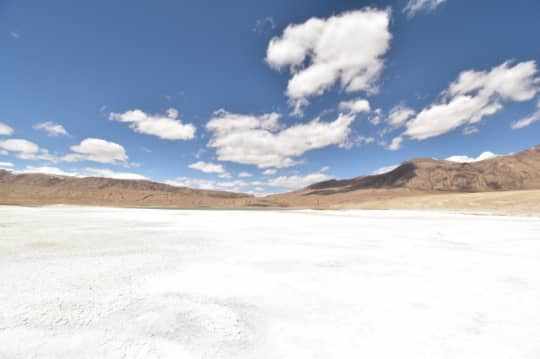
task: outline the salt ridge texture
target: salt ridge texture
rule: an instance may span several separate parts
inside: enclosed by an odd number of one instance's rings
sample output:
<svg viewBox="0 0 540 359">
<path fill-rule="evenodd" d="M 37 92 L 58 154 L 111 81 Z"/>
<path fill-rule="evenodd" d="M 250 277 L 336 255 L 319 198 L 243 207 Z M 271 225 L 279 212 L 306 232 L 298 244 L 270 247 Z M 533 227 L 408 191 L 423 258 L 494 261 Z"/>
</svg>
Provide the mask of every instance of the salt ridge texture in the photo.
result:
<svg viewBox="0 0 540 359">
<path fill-rule="evenodd" d="M 388 211 L 265 211 L 161 210 L 66 207 L 25 208 L 0 206 L 0 358 L 383 358 L 538 359 L 540 355 L 540 220 L 536 218 Z"/>
</svg>

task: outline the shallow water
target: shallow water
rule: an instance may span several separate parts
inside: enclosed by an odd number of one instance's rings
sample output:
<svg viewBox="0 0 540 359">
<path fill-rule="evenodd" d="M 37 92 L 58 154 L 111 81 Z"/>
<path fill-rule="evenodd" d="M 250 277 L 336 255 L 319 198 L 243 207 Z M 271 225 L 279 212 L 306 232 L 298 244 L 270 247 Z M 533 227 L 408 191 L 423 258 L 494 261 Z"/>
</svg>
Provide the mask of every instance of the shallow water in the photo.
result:
<svg viewBox="0 0 540 359">
<path fill-rule="evenodd" d="M 157 210 L 68 207 L 0 207 L 0 358 L 360 358 L 540 358 L 540 222 L 538 218 L 483 216 L 443 213 L 384 211 L 237 211 Z"/>
</svg>

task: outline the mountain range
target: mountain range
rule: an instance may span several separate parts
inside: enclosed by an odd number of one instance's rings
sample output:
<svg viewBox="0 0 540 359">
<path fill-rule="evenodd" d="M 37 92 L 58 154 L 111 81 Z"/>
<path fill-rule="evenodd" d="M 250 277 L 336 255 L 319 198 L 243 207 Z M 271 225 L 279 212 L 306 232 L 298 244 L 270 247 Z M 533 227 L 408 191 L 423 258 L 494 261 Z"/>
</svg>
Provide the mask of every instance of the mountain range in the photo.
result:
<svg viewBox="0 0 540 359">
<path fill-rule="evenodd" d="M 91 177 L 84 178 L 41 174 L 21 173 L 0 170 L 0 204 L 40 205 L 49 204 L 69 204 L 115 206 L 188 208 L 288 207 L 311 208 L 398 208 L 407 203 L 419 203 L 433 197 L 432 206 L 445 198 L 456 199 L 470 194 L 469 199 L 484 194 L 481 198 L 492 198 L 496 202 L 512 202 L 514 197 L 520 201 L 536 201 L 540 188 L 540 145 L 518 153 L 470 163 L 459 163 L 428 158 L 413 159 L 386 173 L 343 180 L 332 180 L 316 183 L 297 191 L 263 197 L 255 197 L 249 194 L 192 189 L 143 180 L 125 180 Z M 517 195 L 508 197 L 513 193 Z"/>
</svg>

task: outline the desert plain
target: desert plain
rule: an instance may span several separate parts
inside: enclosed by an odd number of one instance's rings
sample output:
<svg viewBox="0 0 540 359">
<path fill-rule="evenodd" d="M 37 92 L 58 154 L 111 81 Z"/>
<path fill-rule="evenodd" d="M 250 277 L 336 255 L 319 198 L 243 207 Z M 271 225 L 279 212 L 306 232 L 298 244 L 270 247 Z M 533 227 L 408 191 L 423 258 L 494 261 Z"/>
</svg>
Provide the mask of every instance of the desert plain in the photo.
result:
<svg viewBox="0 0 540 359">
<path fill-rule="evenodd" d="M 540 240 L 540 217 L 533 215 L 468 214 L 444 211 L 360 210 L 205 210 L 143 209 L 59 206 L 40 207 L 0 206 L 0 358 L 388 358 L 537 359 L 540 355 Z"/>
</svg>

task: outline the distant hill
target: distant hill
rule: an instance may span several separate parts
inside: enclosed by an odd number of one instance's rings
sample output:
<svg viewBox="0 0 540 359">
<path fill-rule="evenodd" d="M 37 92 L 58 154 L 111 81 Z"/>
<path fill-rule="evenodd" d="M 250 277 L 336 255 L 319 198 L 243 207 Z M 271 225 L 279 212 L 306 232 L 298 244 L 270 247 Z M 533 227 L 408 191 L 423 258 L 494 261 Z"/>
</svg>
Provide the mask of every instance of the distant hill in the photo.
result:
<svg viewBox="0 0 540 359">
<path fill-rule="evenodd" d="M 399 198 L 438 194 L 495 192 L 508 191 L 540 190 L 540 146 L 536 146 L 519 153 L 471 163 L 459 163 L 448 161 L 425 158 L 415 159 L 405 162 L 393 170 L 380 175 L 362 176 L 346 180 L 331 180 L 313 184 L 303 189 L 288 193 L 271 196 L 268 200 L 299 207 L 336 207 L 367 203 L 376 207 L 375 202 L 392 200 Z"/>
<path fill-rule="evenodd" d="M 305 188 L 300 192 L 321 193 L 352 191 L 370 189 L 394 189 L 401 188 L 411 190 L 433 192 L 477 192 L 540 189 L 540 145 L 517 154 L 497 157 L 482 161 L 467 163 L 459 163 L 442 160 L 428 159 L 414 159 L 406 162 L 389 172 L 379 175 L 363 176 L 347 180 L 332 180 L 314 184 Z"/>
<path fill-rule="evenodd" d="M 53 204 L 79 204 L 117 206 L 166 207 L 183 207 L 187 208 L 200 207 L 237 207 L 253 196 L 245 194 L 219 191 L 201 190 L 179 187 L 143 180 L 127 180 L 93 177 L 84 177 L 84 178 L 33 173 L 18 174 L 0 169 L 0 204 L 26 204 L 30 205 Z"/>
<path fill-rule="evenodd" d="M 89 177 L 84 178 L 38 174 L 18 174 L 0 169 L 0 204 L 25 204 L 29 205 L 58 204 L 186 208 L 279 207 L 335 208 L 360 208 L 399 207 L 404 203 L 413 203 L 418 196 L 517 191 L 540 190 L 540 145 L 519 153 L 471 163 L 461 163 L 424 158 L 407 161 L 391 171 L 380 175 L 362 176 L 346 180 L 333 180 L 317 183 L 297 191 L 258 198 L 246 194 L 217 191 L 199 190 L 142 180 L 125 180 Z M 511 205 L 511 198 L 506 194 L 503 199 Z M 525 201 L 529 197 L 520 195 L 520 202 Z"/>
</svg>

